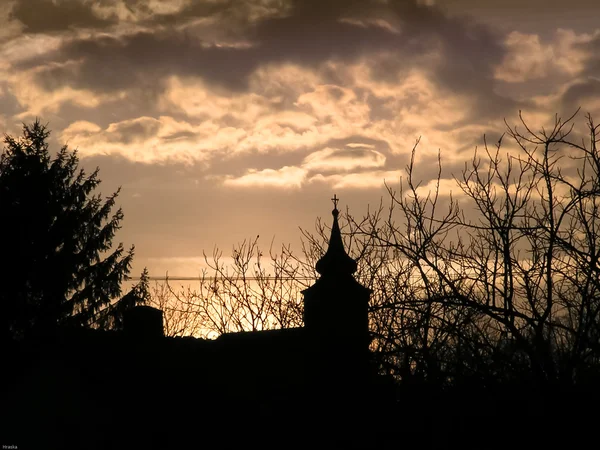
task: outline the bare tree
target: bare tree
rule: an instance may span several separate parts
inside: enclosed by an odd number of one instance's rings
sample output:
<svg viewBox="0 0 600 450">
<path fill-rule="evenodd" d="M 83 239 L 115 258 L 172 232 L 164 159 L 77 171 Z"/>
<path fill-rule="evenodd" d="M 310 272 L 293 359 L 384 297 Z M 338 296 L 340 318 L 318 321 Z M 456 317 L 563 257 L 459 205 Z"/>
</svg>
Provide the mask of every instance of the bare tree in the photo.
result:
<svg viewBox="0 0 600 450">
<path fill-rule="evenodd" d="M 396 189 L 388 185 L 388 205 L 382 202 L 359 219 L 346 211 L 341 221 L 345 246 L 358 263 L 357 280 L 373 290 L 370 307 L 372 346 L 382 371 L 406 382 L 463 383 L 521 380 L 536 382 L 581 382 L 597 373 L 600 354 L 600 199 L 600 156 L 597 149 L 597 126 L 588 114 L 586 139 L 574 139 L 574 115 L 565 120 L 556 117 L 552 128 L 534 132 L 521 117 L 521 124 L 508 129 L 493 147 L 485 142 L 455 179 L 459 195 L 454 197 L 441 191 L 442 167 L 440 156 L 436 183 L 431 191 L 425 191 L 415 176 L 416 141 L 405 175 Z M 302 230 L 302 251 L 296 256 L 287 245 L 277 254 L 271 247 L 265 259 L 256 239 L 244 242 L 233 249 L 231 265 L 223 262 L 222 252 L 215 250 L 206 260 L 209 270 L 200 275 L 198 289 L 174 290 L 169 281 L 155 287 L 153 301 L 165 311 L 167 334 L 214 336 L 225 332 L 301 326 L 301 291 L 316 280 L 315 263 L 325 251 L 330 228 L 319 219 L 314 232 Z M 503 152 L 502 140 L 511 142 L 513 150 Z"/>
<path fill-rule="evenodd" d="M 470 372 L 480 375 L 484 373 L 498 377 L 533 372 L 536 381 L 571 381 L 587 376 L 589 368 L 597 365 L 600 294 L 598 256 L 598 206 L 600 158 L 597 149 L 597 127 L 588 115 L 589 142 L 571 140 L 574 115 L 564 121 L 557 117 L 552 129 L 534 133 L 521 118 L 524 131 L 507 126 L 507 134 L 518 146 L 519 152 L 501 157 L 501 141 L 492 149 L 484 142 L 484 159 L 477 153 L 456 180 L 466 199 L 461 205 L 451 197 L 445 209 L 440 211 L 439 173 L 434 191 L 423 194 L 414 179 L 414 151 L 399 192 L 389 188 L 390 208 L 383 227 L 375 220 L 359 225 L 360 232 L 379 246 L 396 251 L 411 280 L 401 294 L 392 299 L 382 316 L 389 319 L 407 311 L 407 305 L 422 304 L 426 308 L 410 308 L 410 320 L 401 326 L 418 330 L 408 341 L 404 334 L 388 333 L 383 342 L 397 342 L 405 361 L 419 354 L 412 366 L 422 366 L 431 379 L 441 374 L 446 379 Z M 466 220 L 463 204 L 475 207 L 476 219 Z"/>
<path fill-rule="evenodd" d="M 265 265 L 257 237 L 253 240 L 245 241 L 233 248 L 231 262 L 227 263 L 223 262 L 222 251 L 215 249 L 211 257 L 205 256 L 205 261 L 208 267 L 199 277 L 196 289 L 182 287 L 178 290 L 174 288 L 167 277 L 165 283 L 156 283 L 152 292 L 152 303 L 163 310 L 165 315 L 165 334 L 172 336 L 194 335 L 204 337 L 215 337 L 223 333 L 239 331 L 251 331 L 299 326 L 302 322 L 301 295 L 300 291 L 307 286 L 306 280 L 314 280 L 314 275 L 307 275 L 302 271 L 306 266 L 298 263 L 288 246 L 282 246 L 281 252 L 277 254 L 271 249 L 269 253 L 269 262 Z"/>
</svg>

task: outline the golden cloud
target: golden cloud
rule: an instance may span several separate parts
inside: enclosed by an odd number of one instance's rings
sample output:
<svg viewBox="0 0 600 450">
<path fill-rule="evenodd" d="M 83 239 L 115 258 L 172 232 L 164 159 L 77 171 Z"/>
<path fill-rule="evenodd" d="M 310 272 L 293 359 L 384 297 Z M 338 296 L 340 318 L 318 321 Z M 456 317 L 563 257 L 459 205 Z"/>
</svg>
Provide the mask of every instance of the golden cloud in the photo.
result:
<svg viewBox="0 0 600 450">
<path fill-rule="evenodd" d="M 306 170 L 298 167 L 289 166 L 285 166 L 277 170 L 273 169 L 256 170 L 251 169 L 244 175 L 238 178 L 226 178 L 223 183 L 228 186 L 241 187 L 274 187 L 287 189 L 292 188 L 299 188 L 302 184 L 306 175 Z"/>
<path fill-rule="evenodd" d="M 350 188 L 365 189 L 374 189 L 383 187 L 385 183 L 393 185 L 398 182 L 403 173 L 401 170 L 384 171 L 372 171 L 356 173 L 327 175 L 318 174 L 310 178 L 309 182 L 313 183 L 318 182 L 326 183 L 337 189 L 346 189 Z"/>
<path fill-rule="evenodd" d="M 575 76 L 581 73 L 587 60 L 591 55 L 589 50 L 585 50 L 580 46 L 591 41 L 600 33 L 599 29 L 593 34 L 583 33 L 577 34 L 572 30 L 558 29 L 555 33 L 553 40 L 547 44 L 542 43 L 539 34 L 528 34 L 514 31 L 507 35 L 505 42 L 505 46 L 508 52 L 500 65 L 496 67 L 494 77 L 499 80 L 511 83 L 519 83 L 531 80 L 554 76 L 558 73 L 570 76 Z"/>
<path fill-rule="evenodd" d="M 142 117 L 110 124 L 105 130 L 89 122 L 74 122 L 62 132 L 61 139 L 78 148 L 81 156 L 104 155 L 118 155 L 134 161 L 149 163 L 158 163 L 167 161 L 189 163 L 208 160 L 211 152 L 232 147 L 244 137 L 245 131 L 231 127 L 224 127 L 212 121 L 207 121 L 195 126 L 183 121 L 179 121 L 167 116 L 161 116 L 157 119 L 150 117 Z"/>
</svg>

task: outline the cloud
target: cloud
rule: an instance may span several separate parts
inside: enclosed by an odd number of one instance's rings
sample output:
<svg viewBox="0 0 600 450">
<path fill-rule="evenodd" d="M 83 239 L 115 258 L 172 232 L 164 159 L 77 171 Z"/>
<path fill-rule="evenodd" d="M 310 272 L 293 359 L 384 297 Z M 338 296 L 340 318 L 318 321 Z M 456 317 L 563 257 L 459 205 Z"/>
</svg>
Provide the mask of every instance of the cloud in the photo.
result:
<svg viewBox="0 0 600 450">
<path fill-rule="evenodd" d="M 297 189 L 310 184 L 324 183 L 335 189 L 377 189 L 383 187 L 385 182 L 392 184 L 397 183 L 404 171 L 396 170 L 382 170 L 330 175 L 317 174 L 310 176 L 306 168 L 291 166 L 285 166 L 279 169 L 248 170 L 246 174 L 236 178 L 232 177 L 225 178 L 223 182 L 225 186 L 234 187 L 268 187 L 282 189 Z"/>
<path fill-rule="evenodd" d="M 303 163 L 303 167 L 309 170 L 320 172 L 326 172 L 351 171 L 356 169 L 367 168 L 381 167 L 385 165 L 386 158 L 382 153 L 369 149 L 351 147 L 343 149 L 328 148 L 312 153 L 305 158 Z"/>
<path fill-rule="evenodd" d="M 329 1 L 260 1 L 248 2 L 180 0 L 176 2 L 103 0 L 99 2 L 78 1 L 76 7 L 63 1 L 46 2 L 35 0 L 51 13 L 66 12 L 55 30 L 45 30 L 27 19 L 22 2 L 17 2 L 13 14 L 32 32 L 0 47 L 0 72 L 8 80 L 4 90 L 14 96 L 23 108 L 20 117 L 52 113 L 68 123 L 62 134 L 85 155 L 107 154 L 147 163 L 229 161 L 229 184 L 246 175 L 281 173 L 279 167 L 291 167 L 325 177 L 342 170 L 349 181 L 366 173 L 389 172 L 388 159 L 407 157 L 417 137 L 422 137 L 417 157 L 426 160 L 441 152 L 451 164 L 464 160 L 482 134 L 502 128 L 500 118 L 521 108 L 535 112 L 543 105 L 557 104 L 560 100 L 546 96 L 520 101 L 498 92 L 499 83 L 517 85 L 540 79 L 554 67 L 566 77 L 571 69 L 583 74 L 592 64 L 597 37 L 560 30 L 549 44 L 533 34 L 512 33 L 504 37 L 484 26 L 447 14 L 433 2 Z M 569 105 L 597 92 L 592 78 L 572 83 L 561 95 Z M 236 163 L 238 157 L 263 154 L 278 159 L 264 164 Z M 352 148 L 350 140 L 381 143 L 382 148 Z M 297 173 L 296 184 L 308 182 Z M 75 110 L 83 120 L 73 121 Z"/>
<path fill-rule="evenodd" d="M 12 65 L 25 61 L 40 58 L 46 54 L 58 50 L 64 42 L 62 37 L 43 34 L 37 35 L 22 35 L 6 42 L 0 48 L 0 68 L 3 64 L 7 69 Z"/>
<path fill-rule="evenodd" d="M 555 39 L 557 50 L 555 51 L 556 65 L 570 75 L 576 75 L 584 71 L 591 61 L 596 60 L 600 60 L 598 53 L 598 48 L 594 49 L 594 45 L 600 43 L 600 29 L 595 31 L 593 34 L 585 33 L 577 34 L 574 30 L 562 29 L 559 28 L 555 34 Z"/>
<path fill-rule="evenodd" d="M 22 26 L 19 22 L 12 20 L 12 10 L 15 5 L 15 1 L 8 0 L 0 3 L 0 43 L 5 40 L 9 40 L 9 38 L 18 36 L 21 32 Z"/>
<path fill-rule="evenodd" d="M 221 119 L 226 116 L 239 122 L 252 123 L 262 116 L 271 112 L 273 107 L 268 98 L 254 93 L 242 94 L 233 93 L 225 90 L 210 89 L 202 80 L 177 76 L 171 76 L 165 83 L 166 89 L 159 101 L 159 108 L 165 112 L 184 112 L 188 117 L 199 118 Z"/>
<path fill-rule="evenodd" d="M 584 33 L 576 34 L 573 30 L 557 29 L 552 40 L 549 44 L 544 44 L 538 34 L 527 34 L 516 31 L 509 33 L 505 40 L 507 52 L 501 64 L 497 66 L 494 76 L 499 80 L 511 83 L 519 83 L 558 75 L 569 76 L 576 76 L 582 72 L 588 59 L 592 56 L 592 52 L 585 46 L 593 41 L 595 36 L 600 36 L 600 32 L 593 35 Z"/>
<path fill-rule="evenodd" d="M 314 183 L 325 183 L 330 185 L 335 189 L 377 189 L 383 187 L 385 183 L 392 185 L 396 184 L 404 173 L 399 170 L 384 171 L 379 170 L 377 171 L 372 171 L 356 173 L 327 175 L 318 174 L 310 178 L 309 182 Z"/>
<path fill-rule="evenodd" d="M 438 149 L 472 150 L 471 138 L 479 138 L 487 127 L 479 125 L 462 125 L 467 121 L 471 100 L 441 89 L 420 72 L 413 72 L 400 83 L 390 84 L 369 78 L 366 61 L 345 68 L 348 83 L 347 87 L 323 83 L 319 75 L 297 66 L 287 64 L 279 68 L 273 65 L 264 68 L 252 78 L 258 92 L 236 93 L 223 89 L 214 89 L 200 80 L 188 77 L 169 77 L 167 87 L 158 104 L 158 119 L 143 116 L 109 124 L 104 131 L 97 131 L 94 136 L 77 137 L 78 127 L 69 128 L 64 135 L 92 154 L 96 152 L 122 155 L 129 159 L 157 163 L 175 159 L 185 161 L 206 161 L 216 157 L 233 158 L 237 155 L 257 153 L 311 153 L 302 164 L 303 169 L 318 171 L 384 167 L 386 157 L 381 151 L 368 148 L 376 145 L 396 155 L 407 155 L 413 147 L 416 138 L 422 136 L 418 156 L 437 155 Z M 130 127 L 142 127 L 148 132 L 142 136 Z M 459 152 L 446 153 L 449 158 L 463 158 Z M 157 147 L 164 143 L 164 152 Z M 297 158 L 292 164 L 301 165 Z M 143 144 L 145 151 L 138 150 Z"/>
<path fill-rule="evenodd" d="M 67 141 L 72 138 L 87 138 L 98 133 L 102 132 L 101 127 L 94 123 L 89 122 L 85 121 L 76 121 L 71 124 L 67 129 L 63 130 L 62 134 L 62 138 Z"/>
<path fill-rule="evenodd" d="M 91 8 L 95 16 L 99 17 L 105 20 L 115 20 L 122 22 L 159 21 L 167 17 L 182 14 L 190 5 L 190 0 L 168 0 L 170 1 L 152 0 L 137 1 L 135 0 L 105 0 L 91 3 Z"/>
<path fill-rule="evenodd" d="M 273 187 L 286 189 L 299 188 L 302 184 L 306 175 L 306 170 L 298 167 L 291 167 L 285 166 L 279 169 L 266 169 L 258 171 L 253 169 L 248 170 L 248 172 L 240 177 L 236 178 L 227 178 L 223 181 L 226 186 L 243 187 Z"/>
<path fill-rule="evenodd" d="M 487 81 L 495 63 L 500 61 L 504 51 L 496 36 L 480 26 L 447 16 L 437 5 L 409 2 L 282 2 L 251 2 L 247 8 L 242 3 L 181 1 L 167 7 L 157 3 L 106 1 L 95 4 L 81 3 L 103 21 L 117 21 L 119 26 L 98 31 L 80 31 L 62 35 L 62 41 L 41 41 L 46 51 L 35 51 L 31 44 L 26 56 L 12 58 L 13 93 L 25 110 L 22 117 L 51 112 L 60 116 L 63 108 L 93 108 L 98 116 L 111 113 L 110 123 L 153 117 L 171 117 L 175 122 L 195 124 L 170 134 L 161 126 L 155 138 L 142 141 L 148 148 L 142 152 L 128 147 L 127 135 L 112 128 L 82 142 L 97 150 L 150 162 L 160 162 L 173 158 L 204 160 L 214 149 L 231 155 L 258 152 L 315 152 L 332 142 L 354 136 L 384 142 L 395 155 L 409 152 L 416 137 L 422 136 L 423 147 L 433 152 L 455 143 L 443 136 L 444 130 L 458 130 L 475 117 L 478 122 L 507 110 L 516 102 L 498 96 Z M 177 138 L 195 150 L 171 143 L 163 153 L 156 146 L 163 141 L 163 133 Z M 131 104 L 143 105 L 144 112 L 134 110 Z M 68 137 L 76 139 L 71 129 Z"/>
<path fill-rule="evenodd" d="M 338 114 L 335 123 L 314 113 L 319 105 L 310 104 L 310 100 L 318 102 L 323 90 L 318 83 L 318 78 L 307 76 L 303 90 L 310 90 L 311 98 L 304 97 L 299 101 L 294 101 L 294 96 L 285 100 L 280 91 L 286 90 L 288 95 L 293 95 L 293 78 L 279 77 L 271 84 L 265 79 L 269 73 L 277 73 L 277 67 L 271 66 L 268 71 L 265 67 L 253 81 L 259 86 L 258 93 L 234 94 L 226 90 L 212 89 L 204 83 L 196 79 L 174 77 L 169 80 L 167 89 L 159 103 L 159 107 L 162 112 L 171 113 L 183 112 L 188 117 L 198 120 L 212 120 L 224 122 L 245 131 L 245 137 L 230 148 L 231 153 L 260 152 L 274 151 L 283 152 L 295 152 L 321 145 L 334 137 L 341 137 L 354 131 L 352 117 L 346 118 L 347 114 L 352 114 L 352 109 L 345 110 L 344 105 L 337 106 L 331 101 L 331 114 Z M 282 71 L 302 75 L 303 70 L 286 65 L 282 67 Z M 318 84 L 311 85 L 308 80 Z M 369 109 L 364 104 L 362 109 Z"/>
<path fill-rule="evenodd" d="M 80 27 L 103 28 L 115 23 L 115 17 L 102 18 L 94 14 L 93 1 L 67 0 L 21 0 L 15 2 L 11 12 L 11 19 L 15 20 L 21 23 L 25 32 L 30 33 L 45 33 L 63 30 L 75 27 Z"/>
<path fill-rule="evenodd" d="M 597 114 L 600 113 L 600 78 L 585 78 L 587 79 L 579 80 L 567 86 L 562 93 L 561 99 L 562 107 L 565 110 L 575 111 L 580 106 L 586 114 L 588 112 Z"/>
<path fill-rule="evenodd" d="M 181 162 L 190 164 L 194 162 L 210 160 L 212 153 L 232 147 L 243 137 L 244 131 L 231 127 L 221 126 L 211 121 L 206 121 L 198 125 L 176 120 L 166 115 L 158 118 L 144 117 L 112 123 L 104 129 L 93 123 L 82 121 L 74 122 L 62 132 L 61 139 L 78 148 L 80 155 L 87 157 L 95 155 L 111 155 L 120 156 L 132 161 L 147 163 Z"/>
<path fill-rule="evenodd" d="M 237 91 L 249 89 L 249 77 L 263 65 L 290 63 L 314 69 L 329 61 L 353 62 L 366 56 L 387 55 L 374 67 L 373 76 L 391 81 L 406 69 L 422 63 L 420 56 L 435 51 L 439 57 L 437 63 L 429 68 L 440 83 L 449 88 L 466 92 L 492 91 L 486 76 L 502 58 L 504 50 L 497 38 L 485 28 L 466 21 L 448 17 L 435 5 L 418 4 L 414 2 L 338 1 L 319 2 L 304 0 L 289 2 L 251 2 L 251 10 L 255 12 L 253 18 L 244 20 L 245 2 L 190 2 L 187 6 L 181 3 L 170 12 L 163 11 L 160 17 L 171 17 L 189 24 L 193 17 L 203 17 L 203 21 L 195 23 L 192 28 L 160 27 L 131 28 L 130 32 L 118 34 L 95 33 L 66 41 L 62 48 L 45 57 L 57 61 L 80 60 L 80 70 L 74 73 L 55 73 L 53 82 L 78 88 L 121 90 L 131 88 L 142 82 L 158 86 L 162 80 L 174 74 L 200 77 L 207 82 Z M 128 8 L 137 18 L 142 10 L 155 17 L 159 8 L 142 7 L 143 2 L 134 2 Z M 104 2 L 121 11 L 120 2 Z M 91 11 L 87 1 L 83 6 Z"/>
<path fill-rule="evenodd" d="M 370 118 L 370 108 L 365 102 L 358 98 L 356 94 L 352 89 L 334 85 L 317 85 L 313 91 L 300 95 L 295 103 L 301 110 L 305 111 L 314 116 L 322 122 L 329 124 L 334 125 L 338 128 L 360 128 L 368 125 Z"/>
<path fill-rule="evenodd" d="M 464 193 L 457 183 L 456 179 L 441 178 L 438 185 L 438 180 L 431 180 L 426 183 L 419 186 L 416 190 L 418 195 L 424 198 L 429 195 L 434 196 L 436 191 L 437 190 L 440 197 L 444 197 L 452 195 L 455 199 L 460 196 L 464 196 Z"/>
<path fill-rule="evenodd" d="M 50 113 L 56 113 L 64 104 L 71 104 L 86 108 L 94 108 L 103 103 L 114 101 L 123 97 L 122 91 L 108 94 L 87 89 L 75 88 L 68 86 L 58 86 L 53 89 L 47 89 L 37 83 L 36 78 L 40 73 L 57 68 L 71 70 L 70 64 L 51 64 L 18 73 L 9 73 L 4 76 L 8 85 L 8 90 L 15 98 L 23 110 L 16 117 L 20 119 L 34 117 Z"/>
<path fill-rule="evenodd" d="M 525 34 L 516 31 L 512 31 L 506 38 L 505 43 L 509 51 L 502 62 L 498 67 L 495 73 L 495 77 L 500 80 L 508 82 L 522 82 L 526 80 L 541 78 L 547 76 L 553 60 L 554 53 L 552 47 L 548 45 L 542 46 L 539 35 Z"/>
<path fill-rule="evenodd" d="M 267 5 L 260 1 L 254 2 L 247 2 L 233 9 L 231 1 L 183 0 L 14 0 L 11 5 L 10 20 L 19 23 L 26 33 L 44 33 L 85 28 L 102 30 L 120 24 L 140 24 L 151 26 L 179 23 L 200 18 L 220 17 L 221 19 L 238 17 L 244 20 L 268 10 Z"/>
<path fill-rule="evenodd" d="M 419 191 L 423 196 L 433 186 L 439 150 L 443 167 L 441 195 L 462 193 L 449 175 L 460 174 L 484 134 L 494 143 L 503 131 L 503 118 L 515 125 L 519 109 L 535 130 L 552 123 L 555 111 L 564 117 L 578 106 L 600 113 L 600 32 L 581 33 L 585 26 L 535 33 L 551 20 L 560 22 L 574 5 L 563 5 L 560 18 L 547 7 L 545 19 L 530 28 L 510 20 L 497 4 L 472 19 L 446 13 L 445 8 L 458 10 L 461 6 L 426 0 L 44 0 L 7 0 L 0 3 L 0 124 L 3 131 L 20 130 L 20 122 L 38 116 L 52 127 L 52 138 L 77 148 L 85 168 L 101 166 L 104 190 L 112 191 L 122 184 L 126 242 L 136 242 L 140 250 L 138 264 L 153 256 L 197 255 L 216 242 L 226 247 L 250 230 L 293 234 L 297 224 L 309 225 L 335 191 L 343 189 L 356 211 L 381 194 L 384 181 L 396 188 L 416 139 L 421 138 L 416 154 L 415 178 L 424 181 Z M 159 259 L 147 265 L 177 275 L 196 272 L 201 263 L 193 260 Z M 493 10 L 498 30 L 476 23 Z M 503 150 L 516 151 L 505 138 Z"/>
</svg>

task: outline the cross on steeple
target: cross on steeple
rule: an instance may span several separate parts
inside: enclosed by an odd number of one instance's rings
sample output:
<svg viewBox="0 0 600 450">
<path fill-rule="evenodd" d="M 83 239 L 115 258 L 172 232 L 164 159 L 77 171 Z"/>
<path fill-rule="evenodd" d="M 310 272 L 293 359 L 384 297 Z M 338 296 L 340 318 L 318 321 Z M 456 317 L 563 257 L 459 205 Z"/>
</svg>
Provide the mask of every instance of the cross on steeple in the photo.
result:
<svg viewBox="0 0 600 450">
<path fill-rule="evenodd" d="M 337 205 L 339 201 L 339 198 L 334 194 L 333 198 L 331 200 L 333 201 L 334 205 L 334 209 L 338 210 L 337 209 Z"/>
</svg>

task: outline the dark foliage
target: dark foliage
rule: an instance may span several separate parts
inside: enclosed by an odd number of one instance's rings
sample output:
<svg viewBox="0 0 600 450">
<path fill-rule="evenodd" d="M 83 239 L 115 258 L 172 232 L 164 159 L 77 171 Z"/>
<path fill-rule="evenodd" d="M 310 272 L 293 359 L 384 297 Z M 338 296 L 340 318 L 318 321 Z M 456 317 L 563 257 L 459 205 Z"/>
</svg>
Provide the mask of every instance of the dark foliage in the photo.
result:
<svg viewBox="0 0 600 450">
<path fill-rule="evenodd" d="M 121 283 L 128 279 L 133 256 L 134 246 L 126 251 L 121 243 L 113 250 L 112 240 L 123 218 L 122 209 L 112 213 L 118 191 L 104 199 L 92 193 L 99 186 L 98 168 L 89 175 L 78 168 L 79 158 L 64 145 L 53 159 L 50 154 L 48 142 L 49 130 L 37 120 L 32 125 L 23 125 L 23 135 L 18 138 L 6 135 L 4 139 L 6 146 L 0 158 L 0 234 L 2 238 L 3 282 L 0 288 L 1 330 L 4 337 L 19 338 L 58 326 L 118 327 L 120 315 L 125 308 L 145 301 L 147 294 L 147 273 L 131 292 L 119 300 L 122 293 Z"/>
</svg>

